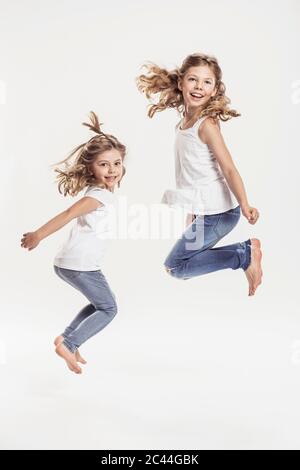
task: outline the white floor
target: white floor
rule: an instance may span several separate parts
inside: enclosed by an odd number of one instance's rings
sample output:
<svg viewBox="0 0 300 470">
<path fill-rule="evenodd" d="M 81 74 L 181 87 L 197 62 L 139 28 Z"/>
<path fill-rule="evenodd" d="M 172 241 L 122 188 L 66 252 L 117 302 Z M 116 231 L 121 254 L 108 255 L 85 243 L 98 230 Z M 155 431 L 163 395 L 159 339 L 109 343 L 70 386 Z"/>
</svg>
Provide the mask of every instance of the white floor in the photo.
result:
<svg viewBox="0 0 300 470">
<path fill-rule="evenodd" d="M 73 375 L 55 354 L 51 342 L 54 337 L 84 302 L 82 297 L 51 274 L 47 286 L 42 272 L 38 283 L 36 273 L 27 273 L 7 308 L 1 331 L 1 449 L 274 449 L 300 449 L 299 419 L 300 353 L 300 323 L 297 306 L 296 284 L 276 284 L 276 278 L 270 283 L 271 272 L 264 271 L 265 282 L 255 297 L 248 298 L 246 280 L 241 271 L 223 271 L 187 281 L 175 280 L 161 270 L 156 272 L 150 267 L 135 285 L 121 276 L 114 287 L 118 295 L 119 313 L 111 325 L 80 348 L 88 362 L 81 376 Z M 143 261 L 138 255 L 131 265 L 132 272 L 140 271 Z M 113 269 L 108 277 L 112 282 Z"/>
</svg>

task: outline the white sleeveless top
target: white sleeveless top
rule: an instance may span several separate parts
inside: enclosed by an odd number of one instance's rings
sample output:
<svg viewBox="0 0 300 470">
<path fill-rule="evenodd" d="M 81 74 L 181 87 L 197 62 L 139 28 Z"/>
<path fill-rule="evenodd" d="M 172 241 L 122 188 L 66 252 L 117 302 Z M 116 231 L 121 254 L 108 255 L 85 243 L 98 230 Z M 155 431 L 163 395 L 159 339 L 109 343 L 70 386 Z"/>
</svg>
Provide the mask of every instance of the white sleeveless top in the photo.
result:
<svg viewBox="0 0 300 470">
<path fill-rule="evenodd" d="M 175 152 L 175 167 L 176 189 L 169 189 L 164 192 L 161 202 L 167 204 L 171 207 L 182 207 L 192 214 L 199 214 L 206 215 L 224 212 L 239 205 L 238 202 L 228 186 L 221 169 L 215 157 L 207 145 L 201 141 L 198 134 L 198 129 L 207 115 L 198 119 L 192 127 L 184 130 L 180 128 L 183 119 L 176 125 L 175 130 L 176 135 L 174 148 Z"/>
</svg>

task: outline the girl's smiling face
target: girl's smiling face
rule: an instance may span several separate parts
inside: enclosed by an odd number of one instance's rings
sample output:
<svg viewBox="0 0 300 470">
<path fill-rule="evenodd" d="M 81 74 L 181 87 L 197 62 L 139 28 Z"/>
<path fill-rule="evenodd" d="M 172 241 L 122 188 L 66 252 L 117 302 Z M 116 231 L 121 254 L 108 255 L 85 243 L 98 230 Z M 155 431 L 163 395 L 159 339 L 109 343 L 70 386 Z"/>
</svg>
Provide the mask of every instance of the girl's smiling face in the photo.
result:
<svg viewBox="0 0 300 470">
<path fill-rule="evenodd" d="M 108 190 L 112 191 L 116 184 L 121 180 L 123 172 L 123 168 L 121 155 L 119 151 L 115 149 L 111 149 L 103 152 L 96 157 L 90 168 L 94 175 L 96 179 L 96 183 L 101 184 L 105 184 Z"/>
<path fill-rule="evenodd" d="M 188 110 L 191 108 L 205 107 L 205 106 L 211 97 L 215 96 L 217 91 L 215 87 L 216 81 L 214 74 L 210 67 L 206 65 L 200 65 L 191 67 L 187 70 L 183 78 L 178 80 L 178 87 L 182 92 L 185 106 Z"/>
</svg>

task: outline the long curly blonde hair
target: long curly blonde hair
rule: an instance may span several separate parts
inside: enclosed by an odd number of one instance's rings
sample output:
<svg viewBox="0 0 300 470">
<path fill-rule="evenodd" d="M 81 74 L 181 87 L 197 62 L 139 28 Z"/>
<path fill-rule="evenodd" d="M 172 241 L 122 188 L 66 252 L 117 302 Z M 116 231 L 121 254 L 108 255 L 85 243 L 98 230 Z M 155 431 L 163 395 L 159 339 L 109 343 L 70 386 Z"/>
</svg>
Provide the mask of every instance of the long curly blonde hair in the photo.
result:
<svg viewBox="0 0 300 470">
<path fill-rule="evenodd" d="M 136 79 L 136 83 L 139 90 L 146 95 L 147 99 L 152 99 L 153 95 L 159 94 L 159 98 L 157 104 L 149 104 L 148 115 L 151 119 L 156 112 L 160 112 L 168 108 L 174 108 L 180 113 L 184 113 L 185 107 L 182 93 L 178 86 L 178 81 L 184 77 L 190 67 L 205 65 L 209 66 L 215 76 L 217 93 L 210 99 L 204 108 L 200 110 L 198 118 L 205 116 L 209 116 L 215 119 L 219 118 L 223 121 L 242 115 L 235 110 L 229 108 L 228 106 L 231 101 L 225 94 L 226 89 L 222 79 L 222 72 L 217 60 L 215 57 L 200 53 L 194 53 L 186 57 L 180 67 L 170 71 L 157 65 L 152 62 L 148 62 L 141 67 L 147 68 L 147 73 L 139 75 Z"/>
<path fill-rule="evenodd" d="M 90 113 L 90 123 L 83 122 L 82 124 L 86 126 L 98 135 L 92 137 L 89 141 L 78 146 L 69 154 L 67 158 L 51 166 L 56 168 L 53 170 L 59 174 L 56 177 L 59 192 L 65 196 L 68 195 L 75 196 L 86 187 L 92 185 L 96 184 L 96 180 L 90 168 L 91 165 L 100 154 L 107 150 L 115 149 L 119 151 L 121 156 L 123 173 L 122 179 L 126 171 L 123 163 L 126 152 L 126 147 L 120 143 L 118 139 L 112 135 L 103 133 L 100 127 L 103 123 L 99 123 L 97 115 L 92 110 Z M 97 186 L 107 189 L 105 182 L 101 186 L 97 182 Z M 65 165 L 61 170 L 57 165 Z M 120 186 L 120 180 L 117 185 Z"/>
</svg>

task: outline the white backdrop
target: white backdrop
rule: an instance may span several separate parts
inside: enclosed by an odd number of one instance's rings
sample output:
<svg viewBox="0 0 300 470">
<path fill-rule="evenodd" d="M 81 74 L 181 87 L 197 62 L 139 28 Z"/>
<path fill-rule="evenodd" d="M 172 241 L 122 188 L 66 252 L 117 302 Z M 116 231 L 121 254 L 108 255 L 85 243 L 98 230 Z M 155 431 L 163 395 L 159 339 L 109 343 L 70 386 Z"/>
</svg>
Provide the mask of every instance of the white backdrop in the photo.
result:
<svg viewBox="0 0 300 470">
<path fill-rule="evenodd" d="M 32 0 L 1 1 L 0 35 L 1 225 L 1 329 L 0 333 L 1 415 L 0 445 L 2 449 L 129 449 L 300 448 L 299 424 L 300 342 L 298 250 L 299 222 L 299 125 L 300 103 L 299 4 L 298 0 L 210 1 L 161 1 Z M 104 124 L 103 131 L 115 134 L 128 147 L 127 174 L 118 193 L 131 203 L 158 204 L 165 188 L 174 187 L 173 138 L 178 115 L 172 109 L 148 119 L 146 99 L 138 92 L 134 81 L 146 59 L 170 68 L 180 65 L 187 54 L 200 51 L 218 57 L 231 106 L 243 115 L 221 125 L 224 138 L 244 182 L 250 204 L 258 208 L 261 217 L 254 227 L 242 217 L 237 227 L 217 246 L 256 237 L 262 239 L 264 280 L 254 297 L 248 297 L 247 279 L 241 270 L 226 270 L 182 282 L 165 274 L 162 264 L 175 239 L 114 240 L 102 269 L 117 297 L 120 312 L 110 325 L 80 348 L 88 361 L 81 376 L 72 375 L 54 352 L 52 340 L 86 302 L 80 294 L 56 277 L 52 267 L 54 255 L 69 231 L 69 225 L 45 240 L 31 253 L 19 247 L 22 233 L 34 230 L 75 201 L 59 196 L 50 165 L 64 158 L 68 152 L 91 136 L 82 123 L 93 109 Z"/>
</svg>

